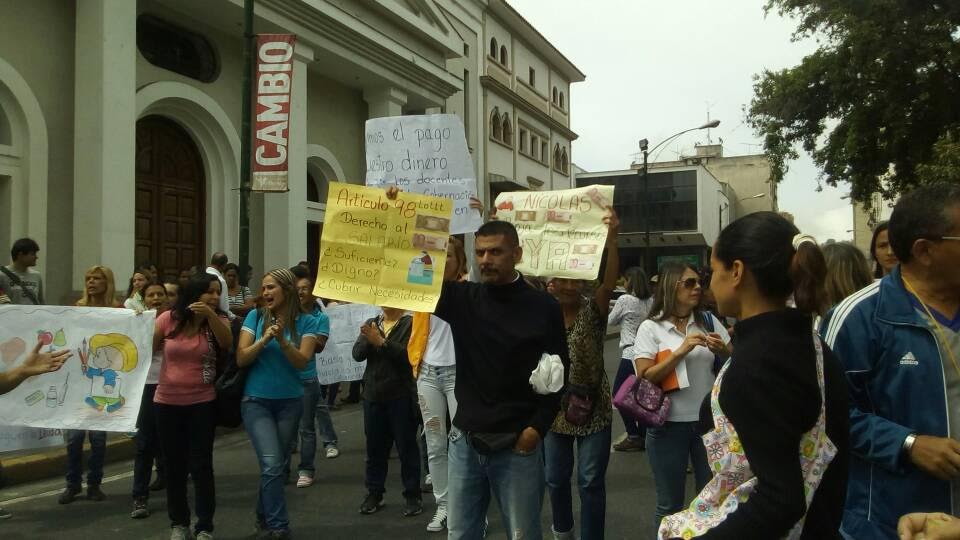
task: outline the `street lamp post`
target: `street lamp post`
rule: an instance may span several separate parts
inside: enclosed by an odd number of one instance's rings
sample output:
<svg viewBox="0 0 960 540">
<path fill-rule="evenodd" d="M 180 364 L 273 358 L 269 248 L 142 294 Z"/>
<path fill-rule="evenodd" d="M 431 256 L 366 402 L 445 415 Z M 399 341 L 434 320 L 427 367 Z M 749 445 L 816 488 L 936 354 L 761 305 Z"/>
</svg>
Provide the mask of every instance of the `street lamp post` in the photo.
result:
<svg viewBox="0 0 960 540">
<path fill-rule="evenodd" d="M 643 260 L 645 271 L 650 271 L 649 261 L 650 249 L 650 228 L 649 215 L 650 202 L 648 198 L 649 191 L 648 186 L 648 143 L 647 139 L 640 139 L 639 144 L 643 157 L 642 172 L 643 186 L 643 205 L 645 208 L 643 212 L 644 230 L 644 245 Z M 667 143 L 686 133 L 693 131 L 718 127 L 720 124 L 720 120 L 713 120 L 700 126 L 683 130 L 665 139 L 653 147 L 649 152 L 651 153 Z"/>
</svg>

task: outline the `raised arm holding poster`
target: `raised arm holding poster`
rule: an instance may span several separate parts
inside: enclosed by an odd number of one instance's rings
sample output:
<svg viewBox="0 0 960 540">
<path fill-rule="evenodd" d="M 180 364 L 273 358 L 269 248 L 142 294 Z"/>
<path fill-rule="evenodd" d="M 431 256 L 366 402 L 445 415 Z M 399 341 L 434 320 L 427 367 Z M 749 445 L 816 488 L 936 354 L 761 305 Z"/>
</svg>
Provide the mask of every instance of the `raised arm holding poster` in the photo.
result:
<svg viewBox="0 0 960 540">
<path fill-rule="evenodd" d="M 524 256 L 516 268 L 525 275 L 593 280 L 598 274 L 606 240 L 608 229 L 603 220 L 608 207 L 612 206 L 614 187 L 604 185 L 593 185 L 575 189 L 543 192 L 531 191 L 501 193 L 495 201 L 497 219 L 512 222 L 517 229 Z"/>
<path fill-rule="evenodd" d="M 330 181 L 314 296 L 355 303 L 380 305 L 415 311 L 432 312 L 439 298 L 446 258 L 446 251 L 453 202 L 449 199 L 401 192 L 396 200 L 389 200 L 382 189 Z"/>
<path fill-rule="evenodd" d="M 482 223 L 481 215 L 469 206 L 471 197 L 477 197 L 476 175 L 465 137 L 462 121 L 456 114 L 435 114 L 374 118 L 366 121 L 366 157 L 367 163 L 366 184 L 370 186 L 396 185 L 404 191 L 448 198 L 454 202 L 450 234 L 474 233 Z"/>
<path fill-rule="evenodd" d="M 143 388 L 150 365 L 155 312 L 150 311 L 137 315 L 132 310 L 104 308 L 0 305 L 0 371 L 12 368 L 24 360 L 28 349 L 40 338 L 46 351 L 69 349 L 75 354 L 57 371 L 29 378 L 18 387 L 0 397 L 0 424 L 13 426 L 129 432 L 135 430 Z"/>
</svg>

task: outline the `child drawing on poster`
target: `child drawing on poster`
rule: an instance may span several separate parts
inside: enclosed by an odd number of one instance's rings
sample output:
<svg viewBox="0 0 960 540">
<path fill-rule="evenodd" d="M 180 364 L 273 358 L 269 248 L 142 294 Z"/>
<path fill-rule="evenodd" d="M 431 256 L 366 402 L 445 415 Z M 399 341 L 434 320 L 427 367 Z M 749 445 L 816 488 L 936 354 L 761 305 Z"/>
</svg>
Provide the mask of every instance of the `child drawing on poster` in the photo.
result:
<svg viewBox="0 0 960 540">
<path fill-rule="evenodd" d="M 129 372 L 136 368 L 138 360 L 138 354 L 136 346 L 128 336 L 116 333 L 96 334 L 90 338 L 89 343 L 85 339 L 79 353 L 84 375 L 92 381 L 90 395 L 85 398 L 85 403 L 98 410 L 112 413 L 122 407 L 125 401 L 121 391 L 121 378 L 118 372 Z"/>
</svg>

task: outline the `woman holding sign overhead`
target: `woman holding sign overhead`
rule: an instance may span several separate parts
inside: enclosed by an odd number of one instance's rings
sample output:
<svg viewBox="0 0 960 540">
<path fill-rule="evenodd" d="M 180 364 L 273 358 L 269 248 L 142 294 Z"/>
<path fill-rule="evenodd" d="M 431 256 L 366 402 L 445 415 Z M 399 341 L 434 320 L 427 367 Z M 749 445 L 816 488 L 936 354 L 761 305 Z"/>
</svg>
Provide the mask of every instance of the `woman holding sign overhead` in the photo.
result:
<svg viewBox="0 0 960 540">
<path fill-rule="evenodd" d="M 665 265 L 661 270 L 650 319 L 640 324 L 634 343 L 636 375 L 657 384 L 670 393 L 671 405 L 666 421 L 662 427 L 647 428 L 646 447 L 655 482 L 656 494 L 655 531 L 663 517 L 683 509 L 687 464 L 692 461 L 697 491 L 701 490 L 711 477 L 703 444 L 697 427 L 701 403 L 711 389 L 715 379 L 713 368 L 716 354 L 725 359 L 730 353 L 730 338 L 721 322 L 701 308 L 702 290 L 699 275 L 692 267 L 681 265 Z"/>
<path fill-rule="evenodd" d="M 586 280 L 558 278 L 552 280 L 553 294 L 559 302 L 565 325 L 570 357 L 569 381 L 561 406 L 544 441 L 546 485 L 549 489 L 555 538 L 573 538 L 574 519 L 572 504 L 571 479 L 574 466 L 574 445 L 577 447 L 577 481 L 581 504 L 579 537 L 583 540 L 603 539 L 605 528 L 606 493 L 605 477 L 610 455 L 612 414 L 610 384 L 603 367 L 603 348 L 610 297 L 619 275 L 619 262 L 617 247 L 618 218 L 611 207 L 604 219 L 608 228 L 606 244 L 606 264 L 602 280 L 591 296 L 585 297 Z"/>
<path fill-rule="evenodd" d="M 263 538 L 290 538 L 289 521 L 284 494 L 285 470 L 288 465 L 290 447 L 296 434 L 302 409 L 303 384 L 300 373 L 313 357 L 321 331 L 318 319 L 303 312 L 299 301 L 294 274 L 284 267 L 270 271 L 263 279 L 260 296 L 264 307 L 249 312 L 242 327 L 237 358 L 238 367 L 249 367 L 241 409 L 244 426 L 255 449 L 260 467 L 261 477 L 256 508 L 257 526 Z"/>
</svg>

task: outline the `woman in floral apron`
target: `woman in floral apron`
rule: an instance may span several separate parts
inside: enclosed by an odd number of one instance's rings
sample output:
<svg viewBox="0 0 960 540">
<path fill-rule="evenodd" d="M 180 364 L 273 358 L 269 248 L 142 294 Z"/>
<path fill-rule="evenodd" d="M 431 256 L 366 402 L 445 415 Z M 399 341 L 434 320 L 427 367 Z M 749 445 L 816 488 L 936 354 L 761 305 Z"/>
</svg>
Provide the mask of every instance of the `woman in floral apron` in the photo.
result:
<svg viewBox="0 0 960 540">
<path fill-rule="evenodd" d="M 821 539 L 838 538 L 847 480 L 849 423 L 843 371 L 837 359 L 812 331 L 812 315 L 821 311 L 825 266 L 822 253 L 812 237 L 800 234 L 796 227 L 774 212 L 760 212 L 743 217 L 723 230 L 712 252 L 712 286 L 721 314 L 737 318 L 734 354 L 721 370 L 701 412 L 701 424 L 707 431 L 703 438 L 713 478 L 685 511 L 663 518 L 658 538 L 798 538 Z M 784 307 L 789 296 L 793 295 L 797 309 Z"/>
</svg>

